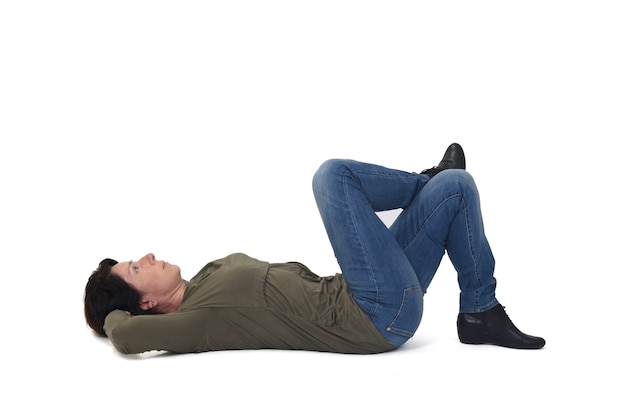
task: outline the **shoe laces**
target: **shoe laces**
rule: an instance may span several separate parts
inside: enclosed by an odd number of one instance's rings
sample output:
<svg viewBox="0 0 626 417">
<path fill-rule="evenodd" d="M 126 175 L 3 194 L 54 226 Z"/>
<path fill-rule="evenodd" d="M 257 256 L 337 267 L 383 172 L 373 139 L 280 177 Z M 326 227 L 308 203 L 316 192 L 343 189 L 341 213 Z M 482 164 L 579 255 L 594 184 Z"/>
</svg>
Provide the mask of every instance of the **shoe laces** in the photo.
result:
<svg viewBox="0 0 626 417">
<path fill-rule="evenodd" d="M 442 169 L 437 166 L 436 166 L 424 170 L 420 173 L 428 176 L 431 178 L 436 174 L 442 171 Z"/>
</svg>

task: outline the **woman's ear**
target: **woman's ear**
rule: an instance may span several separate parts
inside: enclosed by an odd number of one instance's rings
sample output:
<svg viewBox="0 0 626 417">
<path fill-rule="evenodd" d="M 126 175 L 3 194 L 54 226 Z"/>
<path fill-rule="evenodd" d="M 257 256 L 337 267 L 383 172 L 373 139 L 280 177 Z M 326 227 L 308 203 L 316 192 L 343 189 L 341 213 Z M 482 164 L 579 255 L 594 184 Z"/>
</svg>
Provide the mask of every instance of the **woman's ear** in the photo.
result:
<svg viewBox="0 0 626 417">
<path fill-rule="evenodd" d="M 140 302 L 140 308 L 143 310 L 150 310 L 157 306 L 157 304 L 156 300 L 141 299 Z"/>
</svg>

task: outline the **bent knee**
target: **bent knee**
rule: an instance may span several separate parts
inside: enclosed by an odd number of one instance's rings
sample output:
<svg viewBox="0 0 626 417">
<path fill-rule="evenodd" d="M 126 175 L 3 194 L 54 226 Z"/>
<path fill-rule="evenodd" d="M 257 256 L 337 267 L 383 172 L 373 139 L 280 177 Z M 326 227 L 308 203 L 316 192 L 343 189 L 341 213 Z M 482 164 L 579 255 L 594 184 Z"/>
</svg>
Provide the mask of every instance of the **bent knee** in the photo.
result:
<svg viewBox="0 0 626 417">
<path fill-rule="evenodd" d="M 459 169 L 449 169 L 443 171 L 436 175 L 433 179 L 438 178 L 439 176 L 439 180 L 448 182 L 454 184 L 462 189 L 475 189 L 476 185 L 474 180 L 471 174 L 465 170 Z"/>
<path fill-rule="evenodd" d="M 317 189 L 327 187 L 327 185 L 343 175 L 349 170 L 350 160 L 344 159 L 330 159 L 323 162 L 314 174 L 312 182 L 314 190 Z"/>
</svg>

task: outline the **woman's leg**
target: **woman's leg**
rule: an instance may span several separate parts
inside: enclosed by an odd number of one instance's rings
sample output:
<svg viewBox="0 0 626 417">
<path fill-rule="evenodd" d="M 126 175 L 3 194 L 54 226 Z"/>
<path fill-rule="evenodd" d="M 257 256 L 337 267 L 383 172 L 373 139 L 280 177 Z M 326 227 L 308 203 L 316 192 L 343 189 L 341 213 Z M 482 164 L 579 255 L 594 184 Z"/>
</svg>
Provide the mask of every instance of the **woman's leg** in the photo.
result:
<svg viewBox="0 0 626 417">
<path fill-rule="evenodd" d="M 493 275 L 496 264 L 484 231 L 478 190 L 471 176 L 463 170 L 447 170 L 436 175 L 423 188 L 411 203 L 400 215 L 390 229 L 411 263 L 420 281 L 422 289 L 426 291 L 439 265 L 445 249 L 457 271 L 460 290 L 460 310 L 457 321 L 459 339 L 464 343 L 477 344 L 492 344 L 506 347 L 526 349 L 540 349 L 546 344 L 543 338 L 525 334 L 514 325 L 495 297 L 496 280 Z"/>
<path fill-rule="evenodd" d="M 394 236 L 375 213 L 379 211 L 408 207 L 428 182 L 428 176 L 385 168 L 381 166 L 349 160 L 329 160 L 322 164 L 313 179 L 313 188 L 316 201 L 334 252 L 346 281 L 356 302 L 369 316 L 377 328 L 391 344 L 398 346 L 405 342 L 413 335 L 421 320 L 423 291 L 414 267 Z"/>
<path fill-rule="evenodd" d="M 427 183 L 413 201 L 398 217 L 390 229 L 412 265 L 425 292 L 430 284 L 446 249 L 457 272 L 460 291 L 460 312 L 482 312 L 490 309 L 498 304 L 495 295 L 496 280 L 493 275 L 495 266 L 495 261 L 484 231 L 478 190 L 470 174 L 463 170 L 447 170 L 438 174 Z"/>
<path fill-rule="evenodd" d="M 495 297 L 496 280 L 493 275 L 495 263 L 489 244 L 484 233 L 478 191 L 472 178 L 465 170 L 449 169 L 438 173 L 431 179 L 425 175 L 405 172 L 349 160 L 330 160 L 323 164 L 314 177 L 313 186 L 316 200 L 337 259 L 355 300 L 370 317 L 377 328 L 389 342 L 397 346 L 409 339 L 418 327 L 422 317 L 423 295 L 430 284 L 446 250 L 457 272 L 460 291 L 460 311 L 457 325 L 461 341 L 465 343 L 486 343 L 518 348 L 536 349 L 544 346 L 545 339 L 524 334 L 514 326 Z M 375 213 L 396 208 L 404 209 L 388 230 Z"/>
</svg>

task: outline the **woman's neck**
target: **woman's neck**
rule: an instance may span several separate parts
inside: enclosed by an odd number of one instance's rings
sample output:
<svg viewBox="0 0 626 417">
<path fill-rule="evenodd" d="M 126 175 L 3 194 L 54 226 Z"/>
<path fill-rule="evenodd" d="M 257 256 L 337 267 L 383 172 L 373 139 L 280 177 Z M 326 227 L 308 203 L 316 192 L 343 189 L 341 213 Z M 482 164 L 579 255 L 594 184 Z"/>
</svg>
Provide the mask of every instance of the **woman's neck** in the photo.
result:
<svg viewBox="0 0 626 417">
<path fill-rule="evenodd" d="M 179 308 L 182 303 L 187 286 L 185 281 L 181 280 L 179 285 L 172 291 L 170 295 L 162 300 L 157 307 L 158 313 L 170 313 L 175 311 Z"/>
</svg>

